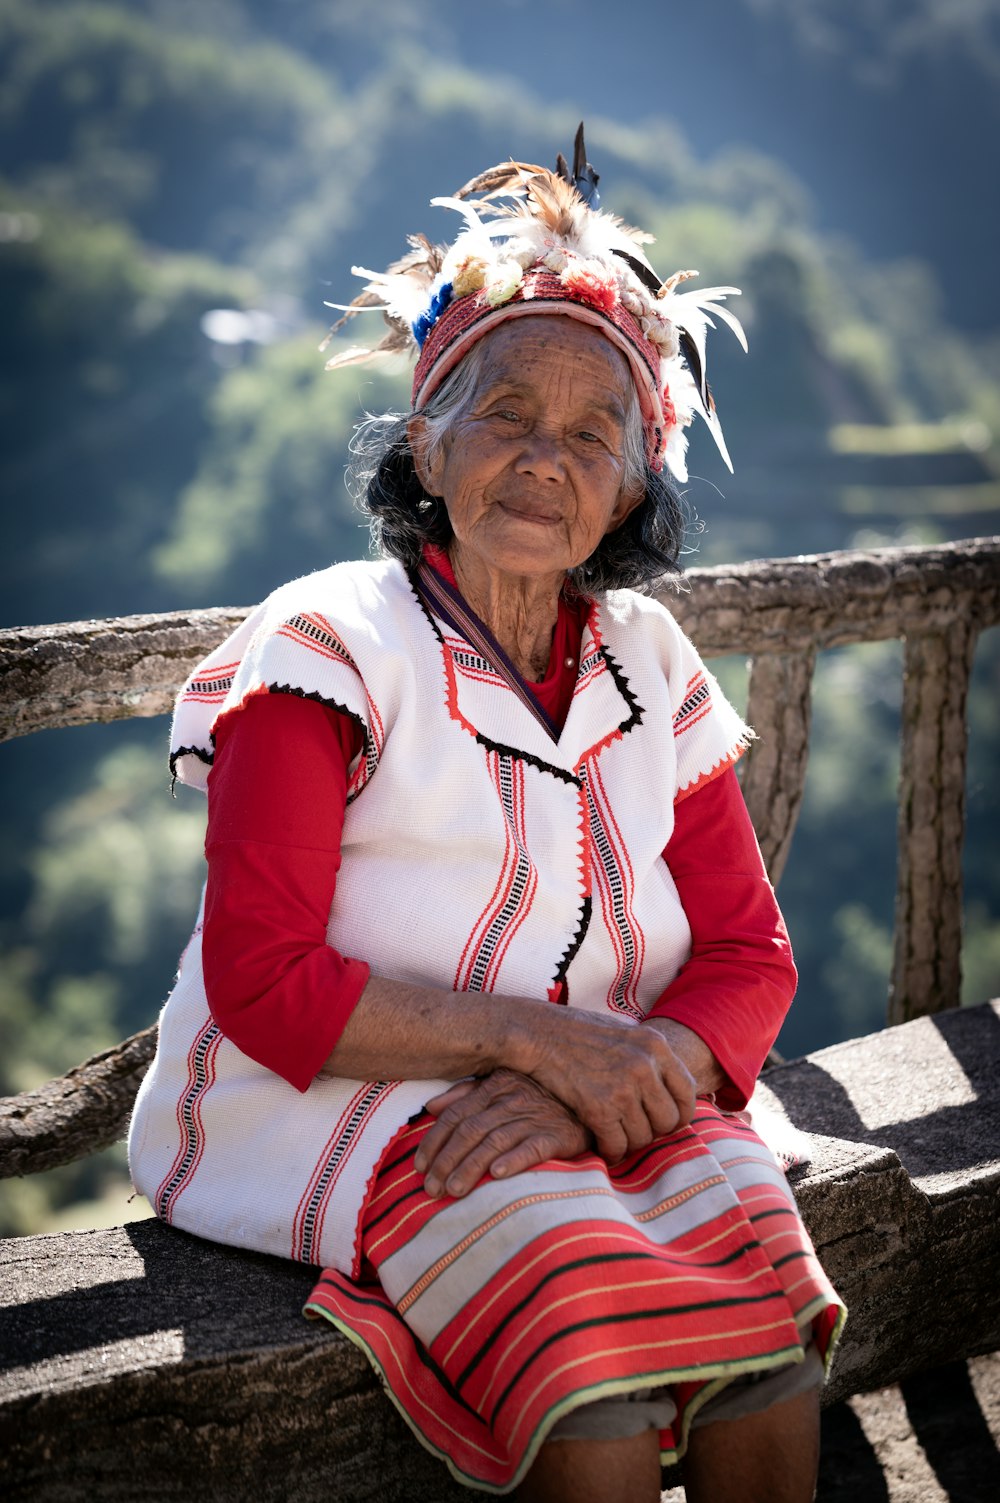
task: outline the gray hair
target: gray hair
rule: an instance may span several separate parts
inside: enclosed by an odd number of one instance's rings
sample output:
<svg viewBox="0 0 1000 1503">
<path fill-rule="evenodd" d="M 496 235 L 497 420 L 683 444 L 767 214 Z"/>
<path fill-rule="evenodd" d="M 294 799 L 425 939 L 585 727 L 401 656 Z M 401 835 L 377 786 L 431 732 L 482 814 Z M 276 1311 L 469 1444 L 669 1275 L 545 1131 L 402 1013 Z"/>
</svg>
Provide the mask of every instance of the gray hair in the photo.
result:
<svg viewBox="0 0 1000 1503">
<path fill-rule="evenodd" d="M 395 557 L 411 568 L 419 562 L 425 542 L 447 547 L 453 535 L 443 499 L 426 495 L 417 477 L 407 426 L 412 414 L 368 415 L 356 428 L 350 446 L 348 489 L 369 520 L 373 550 L 383 557 Z M 665 573 L 675 572 L 685 530 L 680 499 L 666 478 L 648 467 L 640 406 L 633 383 L 629 384 L 623 436 L 623 491 L 643 493 L 643 498 L 619 527 L 607 535 L 589 558 L 570 573 L 576 586 L 588 592 L 627 587 L 645 589 Z M 468 410 L 479 387 L 485 341 L 478 342 L 460 362 L 420 411 L 424 422 L 423 455 L 424 463 L 435 458 L 455 421 Z"/>
</svg>

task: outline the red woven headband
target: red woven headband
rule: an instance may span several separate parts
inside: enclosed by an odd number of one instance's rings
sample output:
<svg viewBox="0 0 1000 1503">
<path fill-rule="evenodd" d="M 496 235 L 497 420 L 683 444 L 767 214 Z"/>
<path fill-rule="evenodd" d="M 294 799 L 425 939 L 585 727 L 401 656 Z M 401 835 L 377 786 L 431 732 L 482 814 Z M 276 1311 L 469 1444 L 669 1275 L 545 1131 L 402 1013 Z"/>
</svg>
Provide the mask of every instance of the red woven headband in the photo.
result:
<svg viewBox="0 0 1000 1503">
<path fill-rule="evenodd" d="M 637 321 L 621 303 L 600 295 L 592 302 L 584 296 L 585 289 L 570 287 L 557 275 L 541 268 L 526 274 L 522 288 L 498 307 L 491 304 L 484 290 L 455 300 L 442 311 L 425 339 L 414 374 L 412 399 L 414 410 L 421 410 L 453 369 L 483 336 L 508 319 L 530 315 L 564 315 L 589 324 L 607 337 L 626 355 L 639 398 L 649 462 L 655 470 L 661 469 L 663 432 L 660 397 L 658 389 L 659 354 L 646 338 Z"/>
</svg>

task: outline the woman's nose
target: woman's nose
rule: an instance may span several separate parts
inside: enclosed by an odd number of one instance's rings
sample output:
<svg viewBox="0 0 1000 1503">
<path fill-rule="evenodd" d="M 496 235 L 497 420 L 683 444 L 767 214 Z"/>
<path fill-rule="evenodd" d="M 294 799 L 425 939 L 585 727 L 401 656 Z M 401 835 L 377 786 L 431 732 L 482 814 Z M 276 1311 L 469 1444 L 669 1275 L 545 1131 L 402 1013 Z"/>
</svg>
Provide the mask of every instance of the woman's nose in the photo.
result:
<svg viewBox="0 0 1000 1503">
<path fill-rule="evenodd" d="M 530 475 L 541 481 L 562 481 L 565 476 L 564 458 L 561 445 L 556 438 L 535 432 L 525 437 L 522 449 L 515 466 L 519 473 Z"/>
</svg>

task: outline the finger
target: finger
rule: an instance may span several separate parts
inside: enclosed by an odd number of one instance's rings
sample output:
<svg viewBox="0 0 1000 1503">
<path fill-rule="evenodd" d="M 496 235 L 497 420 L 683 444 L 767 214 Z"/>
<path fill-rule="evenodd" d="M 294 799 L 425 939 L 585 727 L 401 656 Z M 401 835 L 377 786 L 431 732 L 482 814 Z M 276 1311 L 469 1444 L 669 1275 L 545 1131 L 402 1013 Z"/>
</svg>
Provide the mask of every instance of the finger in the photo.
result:
<svg viewBox="0 0 1000 1503">
<path fill-rule="evenodd" d="M 448 1120 L 439 1119 L 427 1131 L 417 1149 L 414 1159 L 414 1166 L 418 1173 L 426 1174 L 441 1148 L 447 1143 L 452 1131 L 452 1123 Z"/>
<path fill-rule="evenodd" d="M 593 1130 L 598 1153 L 609 1164 L 616 1164 L 626 1155 L 628 1144 L 627 1135 L 620 1121 L 603 1127 L 593 1126 Z"/>
<path fill-rule="evenodd" d="M 647 1113 L 657 1136 L 667 1134 L 690 1122 L 695 1110 L 696 1090 L 693 1078 L 681 1062 L 674 1060 L 669 1074 L 661 1075 L 656 1083 L 656 1087 L 650 1099 L 643 1098 Z"/>
<path fill-rule="evenodd" d="M 597 1130 L 599 1135 L 610 1125 L 612 1137 L 619 1128 L 626 1144 L 618 1156 L 638 1151 L 648 1146 L 654 1137 L 673 1131 L 678 1123 L 678 1109 L 660 1074 L 655 1058 L 651 1055 L 634 1056 L 628 1062 L 628 1070 L 622 1070 L 613 1085 L 606 1087 L 599 1105 Z"/>
<path fill-rule="evenodd" d="M 493 1099 L 489 1080 L 463 1080 L 425 1104 L 439 1120 L 428 1130 L 417 1151 L 414 1162 L 419 1173 L 426 1173 L 434 1159 L 449 1139 L 453 1130 L 458 1123 L 477 1113 Z"/>
<path fill-rule="evenodd" d="M 428 1133 L 422 1146 L 429 1145 L 425 1171 L 425 1190 L 434 1197 L 443 1191 L 450 1176 L 490 1135 L 510 1126 L 502 1105 L 495 1104 L 468 1117 L 457 1117 L 465 1103 L 458 1103 L 450 1108 Z M 508 1141 L 501 1146 L 511 1146 Z M 435 1137 L 440 1130 L 441 1138 Z"/>
<path fill-rule="evenodd" d="M 445 1108 L 425 1134 L 415 1154 L 414 1163 L 418 1172 L 426 1174 L 435 1160 L 446 1147 L 456 1129 L 466 1118 L 466 1112 L 476 1114 L 476 1104 L 464 1098 Z"/>
<path fill-rule="evenodd" d="M 443 1092 L 429 1099 L 425 1104 L 425 1109 L 434 1115 L 438 1115 L 454 1102 L 462 1099 L 478 1088 L 482 1083 L 476 1079 L 465 1079 L 456 1083 Z"/>
<path fill-rule="evenodd" d="M 531 1169 L 553 1158 L 572 1159 L 586 1151 L 587 1145 L 581 1132 L 579 1142 L 574 1144 L 557 1142 L 553 1134 L 536 1132 L 511 1149 L 499 1155 L 489 1167 L 488 1172 L 495 1178 L 508 1178 Z"/>
<path fill-rule="evenodd" d="M 641 1060 L 635 1060 L 631 1074 L 621 1078 L 620 1088 L 606 1104 L 615 1108 L 625 1127 L 632 1151 L 648 1145 L 647 1131 L 654 1137 L 667 1135 L 689 1120 L 694 1111 L 694 1081 L 687 1069 L 660 1037 L 656 1034 L 653 1045 Z"/>
<path fill-rule="evenodd" d="M 694 1114 L 697 1090 L 693 1076 L 684 1063 L 667 1047 L 668 1058 L 660 1065 L 661 1076 L 667 1089 L 677 1106 L 680 1123 L 687 1124 Z"/>
<path fill-rule="evenodd" d="M 495 1128 L 458 1160 L 445 1177 L 443 1187 L 445 1193 L 456 1198 L 461 1198 L 474 1188 L 500 1157 L 517 1147 L 522 1134 L 532 1135 L 532 1130 L 528 1124 L 507 1122 Z M 436 1166 L 435 1173 L 440 1172 Z"/>
<path fill-rule="evenodd" d="M 648 1146 L 658 1134 L 640 1100 L 636 1100 L 630 1103 L 621 1120 L 621 1124 L 627 1140 L 627 1153 L 634 1153 Z"/>
<path fill-rule="evenodd" d="M 672 1095 L 661 1083 L 660 1088 L 651 1093 L 652 1099 L 646 1098 L 642 1101 L 643 1116 L 651 1131 L 651 1138 L 665 1136 L 675 1131 L 682 1123 L 681 1109 Z M 647 1144 L 636 1141 L 635 1146 L 643 1148 Z"/>
</svg>

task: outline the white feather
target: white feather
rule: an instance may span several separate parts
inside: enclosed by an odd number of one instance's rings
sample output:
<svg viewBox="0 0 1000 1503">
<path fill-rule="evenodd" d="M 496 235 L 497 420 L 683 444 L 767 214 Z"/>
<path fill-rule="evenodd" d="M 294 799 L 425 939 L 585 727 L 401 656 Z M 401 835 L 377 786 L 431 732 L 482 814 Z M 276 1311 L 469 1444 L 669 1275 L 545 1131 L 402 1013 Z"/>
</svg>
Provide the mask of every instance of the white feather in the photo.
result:
<svg viewBox="0 0 1000 1503">
<path fill-rule="evenodd" d="M 710 305 L 713 316 L 722 320 L 734 333 L 745 353 L 748 353 L 748 345 L 746 335 L 741 322 L 728 309 L 714 303 Z"/>
<path fill-rule="evenodd" d="M 380 285 L 389 283 L 395 279 L 393 274 L 375 272 L 357 265 L 352 265 L 351 272 L 353 276 L 364 279 L 369 282 L 375 284 Z"/>
<path fill-rule="evenodd" d="M 720 421 L 716 412 L 705 406 L 695 387 L 696 404 L 695 409 L 702 418 L 709 430 L 723 460 L 730 472 L 733 473 L 733 466 L 724 437 Z"/>
<path fill-rule="evenodd" d="M 438 196 L 430 200 L 431 206 L 449 208 L 461 214 L 465 219 L 469 228 L 474 231 L 483 232 L 485 228 L 474 206 L 471 202 L 448 196 Z"/>
<path fill-rule="evenodd" d="M 387 305 L 375 304 L 367 304 L 357 305 L 353 304 L 347 305 L 324 300 L 323 306 L 339 311 L 349 312 L 355 314 L 361 312 L 372 311 L 385 312 Z"/>
<path fill-rule="evenodd" d="M 686 292 L 672 292 L 663 300 L 686 304 L 701 304 L 722 299 L 729 295 L 741 295 L 741 289 L 729 286 L 719 286 L 710 288 L 693 290 Z"/>
<path fill-rule="evenodd" d="M 660 300 L 660 306 L 674 322 L 694 336 L 696 328 L 703 325 L 709 313 L 719 317 L 731 327 L 746 350 L 746 342 L 742 326 L 733 314 L 720 303 L 727 295 L 740 295 L 740 289 L 732 287 L 715 287 L 684 293 L 672 292 Z"/>
<path fill-rule="evenodd" d="M 367 348 L 354 346 L 330 358 L 326 363 L 324 368 L 328 371 L 345 366 L 365 362 L 376 353 L 372 350 Z"/>
<path fill-rule="evenodd" d="M 577 235 L 580 251 L 587 256 L 598 256 L 611 263 L 615 252 L 622 251 L 635 258 L 652 271 L 652 267 L 637 241 L 625 233 L 612 217 L 599 212 L 587 211 L 587 217 L 583 222 Z M 645 237 L 646 243 L 653 237 Z"/>
<path fill-rule="evenodd" d="M 684 293 L 671 293 L 661 300 L 660 306 L 665 308 L 669 317 L 695 338 L 704 360 L 704 330 L 706 326 L 715 327 L 710 320 L 716 316 L 732 330 L 746 353 L 748 349 L 746 336 L 741 323 L 729 309 L 722 306 L 721 300 L 729 295 L 740 295 L 740 289 L 729 287 L 717 287 Z"/>
</svg>

